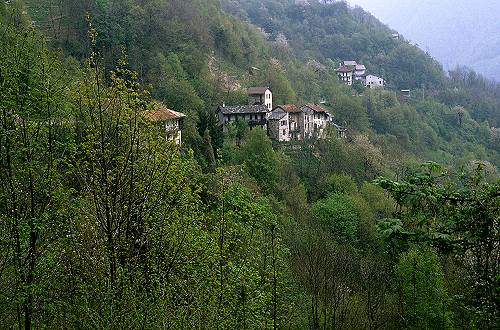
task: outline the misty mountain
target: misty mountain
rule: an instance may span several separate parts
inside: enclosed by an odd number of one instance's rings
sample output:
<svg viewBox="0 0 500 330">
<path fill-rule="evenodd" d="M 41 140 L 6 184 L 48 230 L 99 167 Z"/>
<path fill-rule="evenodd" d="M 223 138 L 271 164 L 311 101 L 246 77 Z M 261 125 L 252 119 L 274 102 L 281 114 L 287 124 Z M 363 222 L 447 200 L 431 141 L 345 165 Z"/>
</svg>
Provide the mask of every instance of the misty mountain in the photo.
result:
<svg viewBox="0 0 500 330">
<path fill-rule="evenodd" d="M 400 0 L 350 0 L 350 5 L 358 5 L 369 11 L 389 26 L 401 32 L 408 39 L 418 44 L 421 49 L 427 51 L 444 65 L 445 69 L 451 69 L 458 65 L 464 65 L 492 79 L 499 80 L 500 72 L 500 22 L 500 2 L 489 0 L 470 1 L 466 0 L 443 0 L 439 1 L 427 0 L 418 1 Z"/>
</svg>

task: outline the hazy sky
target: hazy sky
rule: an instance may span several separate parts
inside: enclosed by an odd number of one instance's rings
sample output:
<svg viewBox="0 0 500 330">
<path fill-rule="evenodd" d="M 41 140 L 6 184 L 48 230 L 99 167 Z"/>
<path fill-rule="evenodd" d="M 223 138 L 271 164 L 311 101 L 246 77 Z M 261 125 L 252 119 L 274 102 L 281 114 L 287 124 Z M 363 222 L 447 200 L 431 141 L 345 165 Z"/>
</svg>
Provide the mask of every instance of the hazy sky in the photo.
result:
<svg viewBox="0 0 500 330">
<path fill-rule="evenodd" d="M 405 38 L 419 45 L 421 49 L 428 51 L 447 68 L 452 68 L 458 64 L 470 66 L 486 75 L 499 80 L 500 68 L 500 0 L 346 0 L 352 5 L 358 5 L 370 12 L 384 23 L 403 34 Z"/>
</svg>

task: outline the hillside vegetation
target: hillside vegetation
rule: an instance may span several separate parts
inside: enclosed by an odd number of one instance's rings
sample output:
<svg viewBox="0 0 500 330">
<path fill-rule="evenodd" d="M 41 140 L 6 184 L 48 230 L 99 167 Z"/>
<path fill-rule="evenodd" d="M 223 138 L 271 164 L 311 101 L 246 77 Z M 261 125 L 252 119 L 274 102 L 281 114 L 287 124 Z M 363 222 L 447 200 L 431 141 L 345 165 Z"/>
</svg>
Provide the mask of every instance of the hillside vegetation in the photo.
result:
<svg viewBox="0 0 500 330">
<path fill-rule="evenodd" d="M 499 86 L 463 68 L 447 75 L 433 59 L 405 41 L 392 39 L 390 30 L 361 9 L 351 9 L 342 2 L 255 1 L 177 0 L 81 0 L 0 2 L 0 289 L 0 328 L 30 328 L 315 329 L 493 329 L 500 326 L 499 216 L 500 206 L 498 106 L 500 102 Z M 219 104 L 247 104 L 246 87 L 268 85 L 273 89 L 274 104 L 324 102 L 338 123 L 348 125 L 349 137 L 274 144 L 262 129 L 251 129 L 240 123 L 223 134 L 214 114 Z M 389 79 L 387 90 L 340 85 L 334 70 L 343 59 L 355 59 Z M 159 102 L 186 114 L 182 147 L 166 140 L 144 114 Z M 411 87 L 414 95 L 406 100 L 396 91 Z"/>
</svg>

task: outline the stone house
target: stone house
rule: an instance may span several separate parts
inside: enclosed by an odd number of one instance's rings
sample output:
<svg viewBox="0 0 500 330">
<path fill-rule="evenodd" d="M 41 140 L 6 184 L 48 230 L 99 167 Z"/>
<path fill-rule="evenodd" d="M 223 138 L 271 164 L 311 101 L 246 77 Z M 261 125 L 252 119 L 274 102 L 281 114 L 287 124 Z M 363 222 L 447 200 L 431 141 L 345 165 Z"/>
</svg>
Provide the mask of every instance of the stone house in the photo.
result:
<svg viewBox="0 0 500 330">
<path fill-rule="evenodd" d="M 329 111 L 318 105 L 314 104 L 306 104 L 300 108 L 303 114 L 304 118 L 304 138 L 325 138 L 326 136 L 328 124 L 331 122 L 332 117 Z"/>
<path fill-rule="evenodd" d="M 354 79 L 357 80 L 364 80 L 366 76 L 366 69 L 365 65 L 361 64 L 356 64 L 354 72 Z"/>
<path fill-rule="evenodd" d="M 267 118 L 269 112 L 267 106 L 258 104 L 259 105 L 249 105 L 227 106 L 222 106 L 217 109 L 217 116 L 219 124 L 223 126 L 223 130 L 225 131 L 228 124 L 233 123 L 239 120 L 246 121 L 251 129 L 255 127 L 260 127 L 267 131 Z"/>
<path fill-rule="evenodd" d="M 167 108 L 164 105 L 158 104 L 156 109 L 149 111 L 145 112 L 145 117 L 151 121 L 157 123 L 162 126 L 162 129 L 164 129 L 166 140 L 173 141 L 180 146 L 182 142 L 182 130 L 183 120 L 185 116 L 183 113 L 177 112 Z"/>
<path fill-rule="evenodd" d="M 290 141 L 291 137 L 290 132 L 289 113 L 284 110 L 280 107 L 276 107 L 269 116 L 268 121 L 268 136 L 272 139 L 279 141 Z"/>
<path fill-rule="evenodd" d="M 252 105 L 264 105 L 268 108 L 268 112 L 271 112 L 273 108 L 273 98 L 271 89 L 268 87 L 251 87 L 247 89 L 247 92 L 249 96 L 249 104 Z"/>
<path fill-rule="evenodd" d="M 289 136 L 289 140 L 303 140 L 303 115 L 300 108 L 296 105 L 292 104 L 287 105 L 281 105 L 275 108 L 275 110 L 279 110 L 284 112 L 288 114 Z"/>
<path fill-rule="evenodd" d="M 271 114 L 268 121 L 268 134 L 272 139 L 280 141 L 297 141 L 306 139 L 321 138 L 326 138 L 326 130 L 330 122 L 332 117 L 328 111 L 320 106 L 315 104 L 307 104 L 300 107 L 292 104 L 282 105 L 276 107 Z"/>
</svg>

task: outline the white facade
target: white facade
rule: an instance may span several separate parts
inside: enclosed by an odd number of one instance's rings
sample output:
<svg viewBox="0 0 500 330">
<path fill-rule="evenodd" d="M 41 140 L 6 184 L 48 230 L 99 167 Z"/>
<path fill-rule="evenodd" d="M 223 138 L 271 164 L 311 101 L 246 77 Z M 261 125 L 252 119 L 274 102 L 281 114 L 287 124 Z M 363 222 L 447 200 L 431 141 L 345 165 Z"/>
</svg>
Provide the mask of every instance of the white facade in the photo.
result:
<svg viewBox="0 0 500 330">
<path fill-rule="evenodd" d="M 258 105 L 256 104 L 265 105 L 267 108 L 269 113 L 272 111 L 273 107 L 273 98 L 271 89 L 267 87 L 249 87 L 248 90 L 250 105 Z"/>
<path fill-rule="evenodd" d="M 355 61 L 344 61 L 340 63 L 340 66 L 336 70 L 339 80 L 346 85 L 351 86 L 354 80 L 363 80 L 366 73 L 366 68 L 364 64 L 359 64 Z"/>
<path fill-rule="evenodd" d="M 156 110 L 146 111 L 145 114 L 146 118 L 153 122 L 157 123 L 164 131 L 165 136 L 168 141 L 173 141 L 179 145 L 182 143 L 182 126 L 185 115 L 182 113 L 169 109 L 160 103 L 156 103 Z"/>
<path fill-rule="evenodd" d="M 366 78 L 365 82 L 365 86 L 368 88 L 383 88 L 385 83 L 384 79 L 374 75 L 367 75 Z"/>
<path fill-rule="evenodd" d="M 167 140 L 171 141 L 175 141 L 176 144 L 181 145 L 182 141 L 182 134 L 181 130 L 180 119 L 173 119 L 165 121 L 165 127 Z"/>
<path fill-rule="evenodd" d="M 272 111 L 273 107 L 273 102 L 272 93 L 270 89 L 267 89 L 264 95 L 264 105 L 270 110 L 268 111 Z"/>
<path fill-rule="evenodd" d="M 339 80 L 340 81 L 349 86 L 351 86 L 353 81 L 353 72 L 351 71 L 339 71 L 337 72 Z"/>
</svg>

